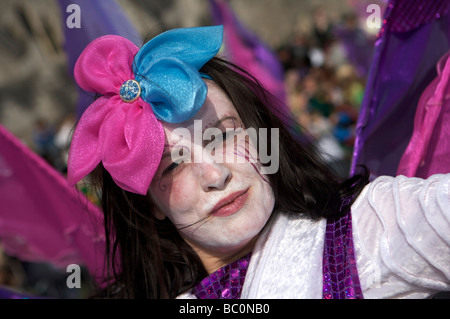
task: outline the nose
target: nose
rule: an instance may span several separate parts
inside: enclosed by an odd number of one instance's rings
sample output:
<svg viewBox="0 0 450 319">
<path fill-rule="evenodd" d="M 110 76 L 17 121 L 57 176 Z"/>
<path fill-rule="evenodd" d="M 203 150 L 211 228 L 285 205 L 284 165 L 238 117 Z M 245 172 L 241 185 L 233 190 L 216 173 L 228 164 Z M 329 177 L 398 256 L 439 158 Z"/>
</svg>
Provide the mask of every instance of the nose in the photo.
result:
<svg viewBox="0 0 450 319">
<path fill-rule="evenodd" d="M 200 183 L 202 188 L 205 192 L 224 189 L 232 178 L 232 173 L 230 169 L 226 164 L 217 162 L 210 156 L 205 152 L 203 157 L 201 163 L 195 163 L 198 178 L 200 179 Z"/>
</svg>

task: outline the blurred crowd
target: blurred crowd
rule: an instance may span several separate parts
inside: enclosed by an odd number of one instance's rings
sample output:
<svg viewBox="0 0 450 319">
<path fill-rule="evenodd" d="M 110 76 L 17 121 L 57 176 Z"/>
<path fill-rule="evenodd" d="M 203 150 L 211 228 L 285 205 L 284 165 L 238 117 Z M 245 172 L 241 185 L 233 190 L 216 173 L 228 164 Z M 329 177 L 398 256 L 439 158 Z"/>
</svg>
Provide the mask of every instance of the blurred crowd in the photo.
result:
<svg viewBox="0 0 450 319">
<path fill-rule="evenodd" d="M 69 147 L 72 133 L 76 122 L 76 118 L 74 114 L 70 113 L 65 117 L 56 126 L 42 118 L 36 120 L 33 130 L 33 134 L 32 139 L 34 151 L 59 171 L 64 174 L 67 172 L 67 164 Z"/>
<path fill-rule="evenodd" d="M 355 136 L 355 127 L 363 97 L 367 70 L 370 62 L 373 39 L 359 26 L 357 14 L 348 13 L 343 16 L 340 21 L 332 21 L 323 7 L 317 7 L 312 13 L 312 24 L 305 30 L 296 32 L 287 43 L 278 48 L 277 53 L 285 72 L 285 84 L 287 95 L 287 103 L 299 124 L 314 136 L 325 158 L 340 176 L 345 177 L 349 174 Z M 354 49 L 359 47 L 365 51 L 364 60 L 360 61 L 354 59 L 349 49 Z M 344 43 L 344 34 L 347 41 L 353 41 L 353 48 L 349 48 L 348 43 Z"/>
<path fill-rule="evenodd" d="M 48 263 L 42 262 L 30 262 L 21 260 L 13 256 L 6 254 L 2 248 L 0 242 L 0 299 L 7 298 L 11 298 L 11 293 L 14 298 L 46 298 L 69 299 L 82 299 L 90 296 L 93 287 L 91 278 L 85 267 L 81 265 L 81 289 L 68 288 L 67 283 L 67 279 L 70 274 L 63 269 L 59 269 Z"/>
</svg>

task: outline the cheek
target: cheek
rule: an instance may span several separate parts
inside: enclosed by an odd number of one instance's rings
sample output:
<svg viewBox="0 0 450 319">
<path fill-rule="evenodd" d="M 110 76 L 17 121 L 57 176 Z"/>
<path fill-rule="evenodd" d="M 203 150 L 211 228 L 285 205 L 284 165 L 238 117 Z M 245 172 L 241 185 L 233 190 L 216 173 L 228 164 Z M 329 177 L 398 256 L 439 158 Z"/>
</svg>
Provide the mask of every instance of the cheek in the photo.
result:
<svg viewBox="0 0 450 319">
<path fill-rule="evenodd" d="M 251 133 L 249 135 L 248 131 L 244 131 L 239 137 L 234 149 L 234 155 L 243 162 L 248 163 L 252 167 L 251 172 L 257 174 L 262 181 L 269 185 L 269 181 L 267 177 L 261 171 L 261 163 L 257 151 L 255 144 L 256 142 L 255 133 Z M 249 137 L 253 135 L 253 138 Z"/>
<path fill-rule="evenodd" d="M 271 186 L 268 180 L 267 175 L 262 174 L 259 170 L 259 166 L 255 165 L 252 165 L 253 177 L 253 185 L 259 185 L 255 189 L 255 199 L 256 210 L 259 211 L 258 215 L 258 219 L 265 222 L 269 219 L 275 205 L 275 197 Z"/>
<path fill-rule="evenodd" d="M 181 176 L 169 182 L 157 181 L 151 185 L 150 190 L 152 195 L 152 199 L 159 209 L 173 222 L 178 224 L 183 220 L 189 218 L 188 212 L 195 210 L 196 199 L 193 195 L 193 190 L 195 186 L 192 182 L 192 178 L 184 177 Z"/>
<path fill-rule="evenodd" d="M 267 182 L 265 185 L 266 198 L 265 205 L 265 209 L 267 216 L 270 216 L 274 208 L 275 204 L 275 196 L 271 187 L 269 183 Z"/>
</svg>

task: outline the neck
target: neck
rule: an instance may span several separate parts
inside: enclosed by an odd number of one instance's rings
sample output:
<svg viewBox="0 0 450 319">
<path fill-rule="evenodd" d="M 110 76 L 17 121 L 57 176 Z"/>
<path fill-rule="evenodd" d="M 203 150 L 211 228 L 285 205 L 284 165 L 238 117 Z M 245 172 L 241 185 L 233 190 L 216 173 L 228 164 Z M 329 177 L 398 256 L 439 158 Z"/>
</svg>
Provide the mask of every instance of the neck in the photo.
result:
<svg viewBox="0 0 450 319">
<path fill-rule="evenodd" d="M 233 262 L 246 255 L 252 251 L 257 240 L 258 236 L 256 236 L 243 246 L 233 248 L 229 248 L 225 251 L 212 251 L 207 249 L 196 247 L 196 245 L 190 244 L 193 248 L 200 258 L 208 274 L 210 274 L 222 267 Z"/>
</svg>

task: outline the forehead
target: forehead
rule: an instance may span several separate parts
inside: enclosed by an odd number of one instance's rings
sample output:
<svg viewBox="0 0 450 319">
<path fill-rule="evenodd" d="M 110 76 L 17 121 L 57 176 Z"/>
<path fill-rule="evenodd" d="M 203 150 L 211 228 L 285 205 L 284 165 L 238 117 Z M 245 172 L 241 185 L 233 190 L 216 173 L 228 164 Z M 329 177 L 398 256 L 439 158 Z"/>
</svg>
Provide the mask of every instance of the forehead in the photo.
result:
<svg viewBox="0 0 450 319">
<path fill-rule="evenodd" d="M 202 120 L 202 129 L 206 128 L 225 116 L 233 116 L 238 117 L 237 111 L 228 97 L 218 85 L 209 80 L 205 80 L 208 87 L 208 92 L 207 97 L 203 105 L 195 116 L 185 122 L 179 123 L 163 123 L 164 130 L 166 131 L 166 135 L 176 129 L 181 127 L 190 129 L 194 127 L 194 120 Z"/>
</svg>

